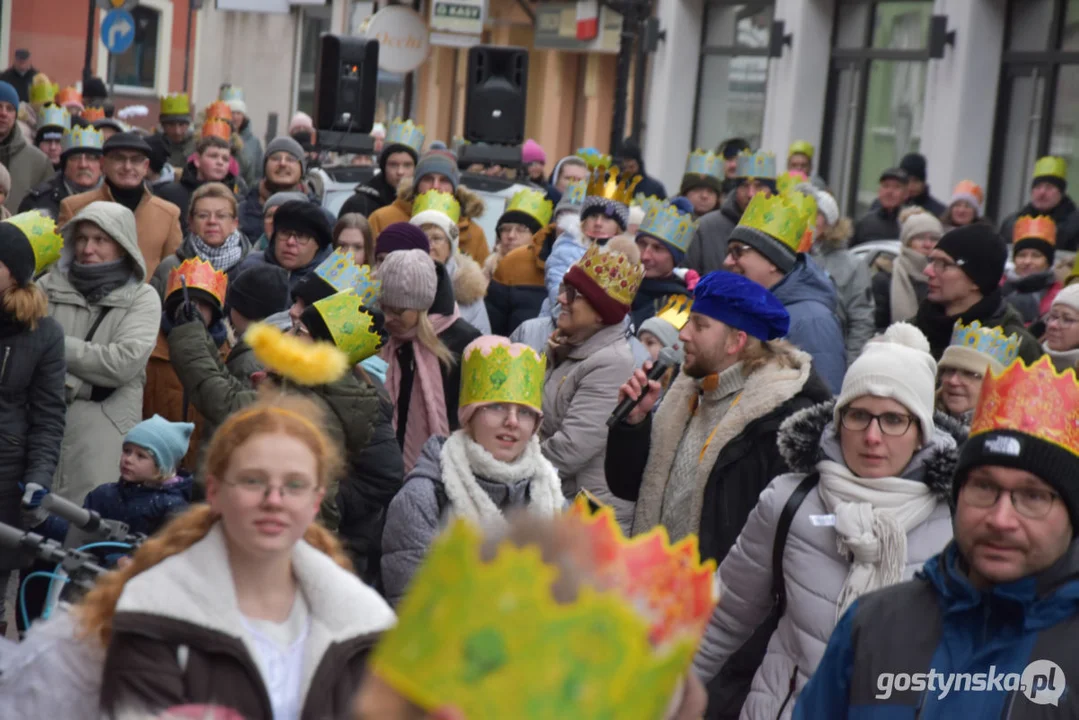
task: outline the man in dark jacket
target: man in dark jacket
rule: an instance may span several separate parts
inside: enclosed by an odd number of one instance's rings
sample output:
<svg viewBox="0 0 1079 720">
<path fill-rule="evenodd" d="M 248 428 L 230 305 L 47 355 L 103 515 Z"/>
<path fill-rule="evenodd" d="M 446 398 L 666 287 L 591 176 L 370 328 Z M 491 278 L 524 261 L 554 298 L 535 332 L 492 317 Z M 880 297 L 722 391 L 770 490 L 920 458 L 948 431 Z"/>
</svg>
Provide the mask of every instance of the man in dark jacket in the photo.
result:
<svg viewBox="0 0 1079 720">
<path fill-rule="evenodd" d="M 1021 315 L 1004 300 L 999 285 L 1004 272 L 1007 255 L 1005 245 L 989 225 L 975 224 L 954 229 L 944 235 L 930 254 L 925 273 L 928 280 L 928 295 L 919 307 L 914 323 L 928 338 L 934 358 L 939 360 L 950 341 L 956 320 L 968 325 L 977 319 L 984 327 L 1000 327 L 1005 335 L 1018 334 L 1020 341 L 1019 357 L 1030 364 L 1044 353 L 1040 344 L 1027 330 Z"/>
<path fill-rule="evenodd" d="M 980 392 L 996 400 L 974 418 L 971 437 L 962 447 L 953 480 L 954 538 L 914 579 L 857 598 L 839 620 L 816 672 L 802 691 L 794 712 L 795 719 L 840 718 L 1020 718 L 1079 717 L 1079 694 L 1075 690 L 1079 661 L 1075 648 L 1079 633 L 1079 546 L 1074 533 L 1079 524 L 1079 447 L 1073 431 L 1079 393 L 1072 371 L 1057 379 L 1047 359 L 1032 368 L 1011 367 L 1000 381 L 987 377 Z"/>
<path fill-rule="evenodd" d="M 926 182 L 927 178 L 927 161 L 923 155 L 916 153 L 909 153 L 903 157 L 900 163 L 900 168 L 906 172 L 908 177 L 908 197 L 907 204 L 920 206 L 935 217 L 939 218 L 946 212 L 947 206 L 931 195 L 929 187 Z"/>
<path fill-rule="evenodd" d="M 40 210 L 55 220 L 59 216 L 60 203 L 67 197 L 96 189 L 102 182 L 101 158 L 103 141 L 101 133 L 91 128 L 78 128 L 65 132 L 63 138 L 63 149 L 60 160 L 60 168 L 53 178 L 31 189 L 19 206 L 18 211 Z"/>
<path fill-rule="evenodd" d="M 29 50 L 19 48 L 15 53 L 15 60 L 13 65 L 0 74 L 0 81 L 9 83 L 17 92 L 20 101 L 25 102 L 30 101 L 29 93 L 30 87 L 38 71 L 31 65 L 31 54 Z"/>
<path fill-rule="evenodd" d="M 855 223 L 854 236 L 849 244 L 852 247 L 864 242 L 876 240 L 894 240 L 900 238 L 900 228 L 898 218 L 901 209 L 907 200 L 908 193 L 909 177 L 905 170 L 898 168 L 890 168 L 881 173 L 877 200 L 872 204 L 869 211 Z"/>
<path fill-rule="evenodd" d="M 402 180 L 413 175 L 418 158 L 418 147 L 422 147 L 423 135 L 418 135 L 419 146 L 414 146 L 403 141 L 406 128 L 399 121 L 391 124 L 390 132 L 378 157 L 379 172 L 370 182 L 356 186 L 355 194 L 344 203 L 339 214 L 358 213 L 368 217 L 377 210 L 393 203 L 397 196 L 397 190 Z M 413 136 L 409 135 L 408 139 L 415 144 Z"/>
<path fill-rule="evenodd" d="M 1012 244 L 1015 222 L 1021 216 L 1048 215 L 1055 221 L 1057 230 L 1056 248 L 1069 251 L 1079 250 L 1079 210 L 1074 202 L 1067 194 L 1067 177 L 1065 161 L 1061 158 L 1047 156 L 1038 160 L 1035 167 L 1029 201 L 1021 210 L 1008 216 L 1001 225 L 1000 235 L 1006 243 Z"/>
<path fill-rule="evenodd" d="M 685 259 L 685 253 L 696 227 L 692 220 L 693 206 L 685 197 L 676 197 L 669 203 L 664 203 L 654 211 L 647 214 L 639 229 L 636 239 L 645 276 L 632 303 L 631 318 L 633 327 L 639 329 L 644 321 L 653 316 L 665 305 L 672 296 L 686 296 L 691 294 L 684 275 L 690 272 L 695 279 L 696 272 L 683 270 L 679 273 L 674 270 Z"/>
<path fill-rule="evenodd" d="M 10 84 L 0 81 L 0 162 L 10 173 L 10 187 L 3 205 L 14 213 L 30 189 L 48 180 L 55 172 L 51 162 L 43 152 L 26 141 L 17 121 L 20 101 L 17 92 Z"/>
<path fill-rule="evenodd" d="M 621 156 L 621 167 L 622 175 L 630 177 L 640 175 L 642 179 L 634 191 L 647 197 L 656 197 L 663 200 L 668 196 L 664 185 L 658 180 L 647 175 L 645 168 L 641 151 L 637 145 L 628 138 L 623 142 Z"/>
<path fill-rule="evenodd" d="M 231 155 L 231 147 L 229 141 L 217 136 L 208 136 L 200 139 L 196 145 L 196 157 L 187 162 L 179 180 L 153 188 L 157 196 L 174 204 L 180 209 L 180 224 L 185 237 L 189 231 L 189 212 L 191 197 L 200 186 L 210 182 L 224 183 L 233 193 L 240 193 L 240 182 L 229 170 Z"/>
<path fill-rule="evenodd" d="M 302 182 L 306 169 L 306 155 L 301 145 L 289 137 L 277 137 L 267 145 L 264 159 L 262 180 L 249 188 L 239 207 L 240 229 L 248 238 L 259 238 L 263 230 L 263 204 L 273 195 L 280 192 L 299 191 L 306 192 Z"/>
</svg>

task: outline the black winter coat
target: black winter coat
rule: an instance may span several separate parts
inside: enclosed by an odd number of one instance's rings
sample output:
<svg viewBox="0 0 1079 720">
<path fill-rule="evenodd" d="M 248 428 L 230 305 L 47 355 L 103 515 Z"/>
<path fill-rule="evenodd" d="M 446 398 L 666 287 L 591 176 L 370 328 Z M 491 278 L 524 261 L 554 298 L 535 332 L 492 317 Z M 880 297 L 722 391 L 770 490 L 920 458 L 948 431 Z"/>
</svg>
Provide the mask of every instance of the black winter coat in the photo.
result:
<svg viewBox="0 0 1079 720">
<path fill-rule="evenodd" d="M 29 102 L 29 91 L 33 81 L 38 72 L 35 68 L 31 67 L 26 73 L 20 74 L 13 66 L 0 73 L 0 81 L 9 83 L 16 91 L 21 102 Z"/>
<path fill-rule="evenodd" d="M 927 184 L 922 193 L 917 196 L 908 198 L 907 205 L 919 206 L 935 217 L 940 218 L 947 210 L 947 206 L 930 194 L 930 189 Z"/>
<path fill-rule="evenodd" d="M 1057 236 L 1056 249 L 1071 251 L 1079 250 L 1079 209 L 1071 198 L 1065 194 L 1060 203 L 1049 214 L 1057 225 Z M 1028 203 L 1019 211 L 1008 216 L 1001 225 L 1000 233 L 1005 242 L 1010 245 L 1013 241 L 1014 226 L 1019 216 L 1027 215 L 1035 216 L 1044 214 Z"/>
<path fill-rule="evenodd" d="M 61 201 L 70 196 L 72 192 L 64 181 L 63 171 L 61 169 L 49 180 L 36 186 L 30 190 L 20 203 L 18 209 L 18 213 L 34 210 L 42 211 L 55 220 L 58 216 Z"/>
<path fill-rule="evenodd" d="M 371 179 L 369 183 L 358 185 L 355 190 L 355 194 L 346 201 L 339 212 L 339 217 L 349 213 L 359 213 L 366 218 L 377 210 L 390 204 L 396 199 L 397 191 L 386 182 L 384 175 L 380 173 Z"/>
<path fill-rule="evenodd" d="M 488 285 L 486 297 L 484 299 L 491 328 L 492 334 L 508 337 L 522 322 L 538 317 L 543 301 L 547 297 L 545 285 L 518 285 L 508 286 L 493 280 Z"/>
<path fill-rule="evenodd" d="M 1035 337 L 1028 331 L 1021 315 L 1003 299 L 1002 291 L 998 287 L 965 312 L 957 316 L 945 316 L 942 305 L 926 300 L 921 303 L 913 324 L 921 330 L 929 341 L 932 355 L 938 362 L 949 344 L 956 320 L 968 325 L 976 319 L 985 327 L 1000 327 L 1006 335 L 1017 334 L 1020 342 L 1018 357 L 1029 365 L 1043 355 L 1044 351 Z"/>
<path fill-rule="evenodd" d="M 666 303 L 671 296 L 682 295 L 691 295 L 684 280 L 680 277 L 673 274 L 666 278 L 645 278 L 633 300 L 631 312 L 631 319 L 634 330 L 639 330 L 644 321 L 654 316 Z"/>
<path fill-rule="evenodd" d="M 855 223 L 854 235 L 848 245 L 852 247 L 865 242 L 879 240 L 898 240 L 900 236 L 900 228 L 898 217 L 902 208 L 898 208 L 892 211 L 886 210 L 875 202 L 868 212 Z"/>
</svg>

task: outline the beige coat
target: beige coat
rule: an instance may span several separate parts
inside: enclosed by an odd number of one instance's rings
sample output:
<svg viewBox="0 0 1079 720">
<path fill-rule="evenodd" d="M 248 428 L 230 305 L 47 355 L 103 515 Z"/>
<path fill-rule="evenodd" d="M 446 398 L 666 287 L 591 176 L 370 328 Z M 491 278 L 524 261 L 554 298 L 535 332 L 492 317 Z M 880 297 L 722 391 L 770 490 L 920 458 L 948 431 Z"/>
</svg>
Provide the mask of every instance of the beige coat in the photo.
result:
<svg viewBox="0 0 1079 720">
<path fill-rule="evenodd" d="M 74 219 L 92 221 L 117 241 L 135 262 L 131 280 L 92 305 L 71 284 L 67 276 L 74 254 L 72 239 L 75 223 L 65 227 L 65 249 L 53 270 L 39 281 L 49 299 L 49 314 L 59 322 L 65 333 L 67 420 L 61 452 L 52 491 L 80 505 L 89 490 L 118 478 L 123 436 L 141 420 L 146 364 L 155 345 L 160 325 L 161 303 L 154 288 L 145 283 L 146 267 L 138 247 L 134 214 L 118 204 L 101 202 L 86 206 Z M 102 402 L 90 399 L 94 387 L 115 389 Z M 85 339 L 95 319 L 108 308 L 108 312 L 89 343 Z"/>
</svg>

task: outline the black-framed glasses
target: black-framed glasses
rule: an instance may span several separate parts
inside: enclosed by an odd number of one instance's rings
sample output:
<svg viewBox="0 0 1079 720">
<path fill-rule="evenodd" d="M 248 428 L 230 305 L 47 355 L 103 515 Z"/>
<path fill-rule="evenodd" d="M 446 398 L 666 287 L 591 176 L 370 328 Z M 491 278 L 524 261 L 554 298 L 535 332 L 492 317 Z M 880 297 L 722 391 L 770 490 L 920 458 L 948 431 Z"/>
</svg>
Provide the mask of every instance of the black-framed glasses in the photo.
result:
<svg viewBox="0 0 1079 720">
<path fill-rule="evenodd" d="M 841 425 L 847 430 L 860 432 L 867 430 L 872 422 L 876 421 L 882 434 L 896 437 L 904 435 L 908 430 L 915 419 L 912 415 L 895 412 L 887 412 L 879 414 L 875 414 L 863 409 L 847 407 L 840 411 Z"/>
<path fill-rule="evenodd" d="M 1060 496 L 1047 489 L 1025 487 L 1006 490 L 987 480 L 975 478 L 967 481 L 962 487 L 959 498 L 969 506 L 981 509 L 987 509 L 995 506 L 1003 494 L 1009 495 L 1012 505 L 1019 514 L 1029 519 L 1042 519 L 1049 513 L 1054 503 Z"/>
<path fill-rule="evenodd" d="M 728 243 L 728 254 L 736 261 L 740 260 L 745 255 L 753 251 L 753 248 L 747 245 L 732 243 Z"/>
</svg>

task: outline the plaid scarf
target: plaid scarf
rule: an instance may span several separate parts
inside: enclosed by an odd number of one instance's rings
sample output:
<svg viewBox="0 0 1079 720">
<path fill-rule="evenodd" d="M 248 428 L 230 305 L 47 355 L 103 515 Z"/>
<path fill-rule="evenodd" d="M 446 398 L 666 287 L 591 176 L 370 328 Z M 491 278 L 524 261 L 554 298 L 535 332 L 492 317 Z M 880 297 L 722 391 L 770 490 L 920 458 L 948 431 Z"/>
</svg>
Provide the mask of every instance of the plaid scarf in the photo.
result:
<svg viewBox="0 0 1079 720">
<path fill-rule="evenodd" d="M 243 249 L 240 230 L 235 230 L 220 247 L 211 247 L 194 233 L 189 234 L 191 246 L 199 258 L 211 264 L 216 271 L 227 272 L 243 259 Z"/>
</svg>

